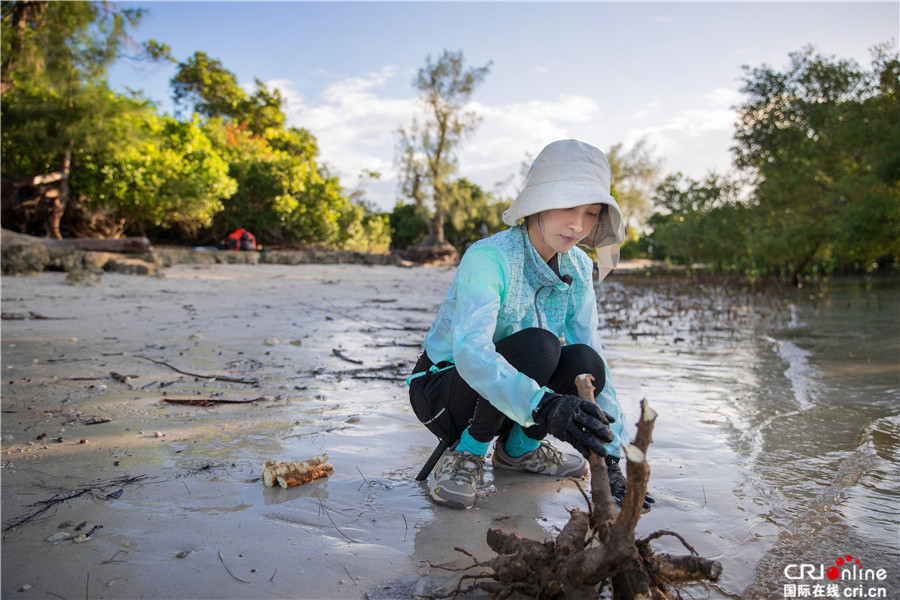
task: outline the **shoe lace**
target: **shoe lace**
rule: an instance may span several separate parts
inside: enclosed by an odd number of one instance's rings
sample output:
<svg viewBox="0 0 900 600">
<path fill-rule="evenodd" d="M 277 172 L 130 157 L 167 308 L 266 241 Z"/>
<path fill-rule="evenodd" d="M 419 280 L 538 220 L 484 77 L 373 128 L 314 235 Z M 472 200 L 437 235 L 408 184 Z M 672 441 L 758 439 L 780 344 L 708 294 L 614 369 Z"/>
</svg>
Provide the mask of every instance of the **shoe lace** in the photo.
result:
<svg viewBox="0 0 900 600">
<path fill-rule="evenodd" d="M 617 462 L 613 462 L 607 466 L 608 472 L 608 477 L 610 484 L 611 492 L 617 503 L 621 503 L 624 497 L 627 487 L 627 480 L 625 476 L 622 472 Z"/>
<path fill-rule="evenodd" d="M 549 465 L 563 465 L 565 461 L 562 453 L 547 442 L 541 442 L 539 448 L 535 450 L 535 459 L 542 464 Z"/>
<path fill-rule="evenodd" d="M 460 452 L 453 456 L 446 468 L 448 474 L 451 479 L 457 479 L 462 475 L 475 480 L 481 485 L 484 481 L 483 477 L 484 463 L 484 458 L 463 452 Z"/>
</svg>

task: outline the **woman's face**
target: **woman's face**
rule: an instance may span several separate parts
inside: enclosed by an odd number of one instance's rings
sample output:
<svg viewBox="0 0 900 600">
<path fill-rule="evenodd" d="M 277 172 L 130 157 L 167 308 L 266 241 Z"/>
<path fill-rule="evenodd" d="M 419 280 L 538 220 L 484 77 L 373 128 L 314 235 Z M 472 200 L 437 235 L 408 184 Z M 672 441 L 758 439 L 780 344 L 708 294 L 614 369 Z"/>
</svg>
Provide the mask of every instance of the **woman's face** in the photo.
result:
<svg viewBox="0 0 900 600">
<path fill-rule="evenodd" d="M 529 237 L 538 252 L 544 260 L 549 261 L 555 254 L 567 252 L 589 235 L 599 221 L 603 204 L 590 204 L 564 209 L 550 209 L 542 212 L 529 219 L 528 226 Z"/>
</svg>

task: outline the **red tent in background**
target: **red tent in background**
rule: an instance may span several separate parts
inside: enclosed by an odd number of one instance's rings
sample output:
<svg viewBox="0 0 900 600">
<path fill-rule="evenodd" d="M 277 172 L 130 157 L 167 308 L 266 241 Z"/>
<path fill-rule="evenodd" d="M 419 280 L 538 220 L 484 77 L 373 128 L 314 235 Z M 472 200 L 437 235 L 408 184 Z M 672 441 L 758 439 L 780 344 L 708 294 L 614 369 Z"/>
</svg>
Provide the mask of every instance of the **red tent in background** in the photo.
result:
<svg viewBox="0 0 900 600">
<path fill-rule="evenodd" d="M 228 248 L 234 250 L 256 250 L 257 246 L 255 236 L 244 228 L 239 228 L 228 236 Z"/>
</svg>

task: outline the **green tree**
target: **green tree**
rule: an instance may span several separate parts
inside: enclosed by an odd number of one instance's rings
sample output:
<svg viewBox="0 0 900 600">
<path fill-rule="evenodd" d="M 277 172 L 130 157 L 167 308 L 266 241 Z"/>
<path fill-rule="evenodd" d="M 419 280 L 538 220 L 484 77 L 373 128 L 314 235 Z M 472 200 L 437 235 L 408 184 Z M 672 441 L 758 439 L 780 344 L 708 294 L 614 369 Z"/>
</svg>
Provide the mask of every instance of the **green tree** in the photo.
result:
<svg viewBox="0 0 900 600">
<path fill-rule="evenodd" d="M 648 147 L 646 139 L 642 139 L 626 152 L 622 143 L 613 145 L 607 154 L 610 163 L 611 177 L 617 191 L 616 198 L 622 212 L 626 226 L 633 235 L 636 230 L 642 229 L 651 207 L 651 199 L 658 182 L 662 160 L 653 156 L 652 149 Z"/>
<path fill-rule="evenodd" d="M 61 238 L 60 223 L 70 197 L 71 174 L 79 168 L 76 157 L 90 154 L 116 143 L 110 132 L 116 130 L 110 124 L 125 112 L 140 109 L 140 104 L 126 100 L 112 93 L 105 83 L 106 68 L 120 55 L 128 37 L 126 32 L 137 24 L 143 14 L 141 9 L 121 8 L 105 3 L 20 1 L 2 3 L 2 102 L 4 169 L 16 178 L 38 177 L 46 181 L 58 181 L 58 192 L 53 198 L 46 227 L 49 236 Z M 154 57 L 164 57 L 165 47 L 152 41 L 144 45 L 147 54 Z"/>
<path fill-rule="evenodd" d="M 428 224 L 422 216 L 421 212 L 415 204 L 408 204 L 400 199 L 396 204 L 389 216 L 389 223 L 391 231 L 391 246 L 395 249 L 406 249 L 422 241 L 427 237 L 429 229 Z"/>
<path fill-rule="evenodd" d="M 668 177 L 659 185 L 655 193 L 654 200 L 657 211 L 647 219 L 653 231 L 648 237 L 652 257 L 690 266 L 696 263 L 704 263 L 718 270 L 730 270 L 739 266 L 746 267 L 742 262 L 746 249 L 746 236 L 751 229 L 747 226 L 750 215 L 747 206 L 738 200 L 739 184 L 725 177 L 711 173 L 702 182 L 686 177 L 679 173 Z"/>
<path fill-rule="evenodd" d="M 207 130 L 228 163 L 230 176 L 237 182 L 237 191 L 223 203 L 223 208 L 215 217 L 209 233 L 214 239 L 221 238 L 236 227 L 251 229 L 261 243 L 316 245 L 352 250 L 387 251 L 389 243 L 389 230 L 386 218 L 347 196 L 338 178 L 319 162 L 317 141 L 309 131 L 301 128 L 284 128 L 283 97 L 278 90 L 270 90 L 257 78 L 255 94 L 249 96 L 238 85 L 236 76 L 219 61 L 197 51 L 192 57 L 178 65 L 178 71 L 171 81 L 175 103 L 183 108 L 191 108 L 207 119 Z"/>
<path fill-rule="evenodd" d="M 389 236 L 385 219 L 375 217 L 362 206 L 353 203 L 345 195 L 339 180 L 315 160 L 318 150 L 314 137 L 302 129 L 268 130 L 266 137 L 255 135 L 244 127 L 218 117 L 208 121 L 205 128 L 228 164 L 228 175 L 237 182 L 237 191 L 223 202 L 223 209 L 215 216 L 209 235 L 218 240 L 237 227 L 246 227 L 264 244 L 292 244 L 372 251 L 387 250 Z"/>
<path fill-rule="evenodd" d="M 457 152 L 462 143 L 475 129 L 479 121 L 474 112 L 465 110 L 465 104 L 488 73 L 491 63 L 482 67 L 465 69 L 463 53 L 445 50 L 435 63 L 429 56 L 413 82 L 425 107 L 427 116 L 424 122 L 414 119 L 408 130 L 401 127 L 398 131 L 397 161 L 401 175 L 402 194 L 416 205 L 424 215 L 428 213 L 429 229 L 427 244 L 438 247 L 446 244 L 444 229 L 451 200 L 451 185 L 458 166 Z"/>
<path fill-rule="evenodd" d="M 176 106 L 189 108 L 207 118 L 222 117 L 233 119 L 237 116 L 239 107 L 246 99 L 246 94 L 239 86 L 235 74 L 225 68 L 221 61 L 210 57 L 205 52 L 197 51 L 188 59 L 177 64 L 177 73 L 170 82 L 173 92 L 173 100 Z"/>
<path fill-rule="evenodd" d="M 171 81 L 174 102 L 178 107 L 188 107 L 208 118 L 221 117 L 237 125 L 247 126 L 254 134 L 261 135 L 268 129 L 282 129 L 286 123 L 283 111 L 283 97 L 277 89 L 270 91 L 262 80 L 255 79 L 256 91 L 251 97 L 238 84 L 236 75 L 224 67 L 220 60 L 209 57 L 205 52 L 197 51 L 189 59 L 178 64 L 178 69 Z"/>
<path fill-rule="evenodd" d="M 510 205 L 506 202 L 499 201 L 480 187 L 464 178 L 453 181 L 449 189 L 447 209 L 448 218 L 444 226 L 445 238 L 461 253 L 472 243 L 506 228 L 502 220 L 502 213 Z"/>
<path fill-rule="evenodd" d="M 115 214 L 121 221 L 123 228 L 134 227 L 174 228 L 191 237 L 202 228 L 210 226 L 213 216 L 223 209 L 222 200 L 234 194 L 237 188 L 236 182 L 228 176 L 228 165 L 214 147 L 197 118 L 185 122 L 148 112 L 140 122 L 141 136 L 134 142 L 113 147 L 102 156 L 84 158 L 85 167 L 76 183 L 79 190 L 87 196 L 87 206 L 95 211 Z"/>
<path fill-rule="evenodd" d="M 751 250 L 758 269 L 802 280 L 803 275 L 817 269 L 873 268 L 880 262 L 893 262 L 900 253 L 900 140 L 897 52 L 893 47 L 881 46 L 874 51 L 871 69 L 864 69 L 854 61 L 822 56 L 810 47 L 791 54 L 789 64 L 781 71 L 766 65 L 745 69 L 743 92 L 748 96 L 739 110 L 740 120 L 735 137 L 735 164 L 755 178 L 755 231 Z"/>
</svg>

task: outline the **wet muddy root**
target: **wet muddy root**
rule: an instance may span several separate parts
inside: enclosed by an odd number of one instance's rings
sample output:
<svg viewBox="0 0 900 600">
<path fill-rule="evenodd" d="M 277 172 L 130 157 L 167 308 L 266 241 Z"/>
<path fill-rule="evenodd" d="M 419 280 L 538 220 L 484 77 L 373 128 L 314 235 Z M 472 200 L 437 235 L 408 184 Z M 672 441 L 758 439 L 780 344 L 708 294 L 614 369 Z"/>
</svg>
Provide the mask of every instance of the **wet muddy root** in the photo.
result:
<svg viewBox="0 0 900 600">
<path fill-rule="evenodd" d="M 593 454 L 590 459 L 591 477 L 590 497 L 582 490 L 588 505 L 587 513 L 576 508 L 571 511 L 569 520 L 555 540 L 539 542 L 497 529 L 489 529 L 486 542 L 498 555 L 493 559 L 475 564 L 463 570 L 480 568 L 482 573 L 463 575 L 456 589 L 443 598 L 458 597 L 479 590 L 487 592 L 499 600 L 531 598 L 552 599 L 598 599 L 609 585 L 614 599 L 628 600 L 637 599 L 666 600 L 681 598 L 679 584 L 704 580 L 716 581 L 723 571 L 719 561 L 702 558 L 677 532 L 659 531 L 637 541 L 633 532 L 641 516 L 650 470 L 645 458 L 657 414 L 643 400 L 634 443 L 626 446 L 628 488 L 617 516 L 604 458 Z M 679 556 L 653 552 L 650 542 L 663 536 L 675 536 L 691 553 Z M 593 401 L 594 388 L 589 374 L 578 377 L 579 394 Z M 460 552 L 473 556 L 458 547 Z"/>
</svg>

